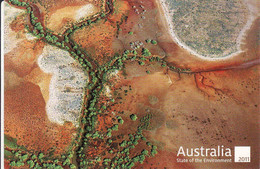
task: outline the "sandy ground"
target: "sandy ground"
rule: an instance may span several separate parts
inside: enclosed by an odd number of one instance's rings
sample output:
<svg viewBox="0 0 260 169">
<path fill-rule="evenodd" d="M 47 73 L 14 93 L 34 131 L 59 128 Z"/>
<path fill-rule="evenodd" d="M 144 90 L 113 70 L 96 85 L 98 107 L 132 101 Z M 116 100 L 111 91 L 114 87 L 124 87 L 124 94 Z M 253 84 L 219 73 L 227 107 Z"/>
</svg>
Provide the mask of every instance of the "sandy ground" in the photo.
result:
<svg viewBox="0 0 260 169">
<path fill-rule="evenodd" d="M 98 10 L 97 7 L 90 3 L 89 4 L 78 6 L 71 6 L 58 9 L 53 13 L 50 16 L 49 21 L 47 25 L 47 27 L 56 32 L 60 32 L 61 29 L 67 21 L 69 23 L 74 23 L 80 21 L 80 20 L 88 17 L 95 14 Z"/>
<path fill-rule="evenodd" d="M 84 89 L 88 79 L 88 76 L 84 72 L 80 64 L 73 59 L 68 52 L 52 46 L 50 45 L 45 45 L 42 54 L 38 57 L 37 63 L 42 71 L 47 74 L 51 74 L 52 76 L 49 86 L 49 98 L 47 102 L 46 109 L 48 117 L 51 122 L 56 123 L 62 125 L 66 122 L 72 122 L 76 126 L 78 126 L 78 120 L 81 113 L 81 109 L 83 101 Z"/>
</svg>

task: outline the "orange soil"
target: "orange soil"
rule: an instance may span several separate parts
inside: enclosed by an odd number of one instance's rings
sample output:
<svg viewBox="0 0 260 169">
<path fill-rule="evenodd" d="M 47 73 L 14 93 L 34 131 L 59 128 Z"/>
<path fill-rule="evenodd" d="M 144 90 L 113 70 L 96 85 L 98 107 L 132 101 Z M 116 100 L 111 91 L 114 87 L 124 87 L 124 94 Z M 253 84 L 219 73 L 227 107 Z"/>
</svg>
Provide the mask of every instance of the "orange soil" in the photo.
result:
<svg viewBox="0 0 260 169">
<path fill-rule="evenodd" d="M 86 152 L 85 152 L 87 156 L 96 157 L 96 156 L 100 156 L 102 153 L 107 154 L 108 151 L 107 150 L 106 139 L 102 139 L 104 140 L 94 141 L 90 142 L 91 146 L 89 146 Z M 98 115 L 97 118 L 96 130 L 100 132 L 101 133 L 105 133 L 107 132 L 107 128 L 112 126 L 112 115 L 105 114 L 103 111 L 104 114 Z M 102 98 L 99 99 L 102 100 Z M 101 164 L 102 163 L 98 164 L 101 165 Z"/>
<path fill-rule="evenodd" d="M 97 126 L 96 130 L 99 131 L 104 131 L 102 132 L 106 131 L 107 127 L 112 125 L 112 120 L 111 116 L 107 115 L 98 115 L 97 118 L 98 123 Z"/>
<path fill-rule="evenodd" d="M 88 27 L 78 31 L 74 33 L 73 38 L 73 39 L 85 49 L 93 56 L 95 56 L 94 60 L 96 60 L 100 63 L 104 63 L 104 61 L 108 61 L 109 58 L 106 58 L 112 55 L 113 55 L 113 51 L 111 48 L 112 41 L 115 34 L 116 28 L 112 26 L 109 22 L 105 22 L 104 24 L 99 22 L 97 26 L 96 24 L 92 29 L 89 29 Z"/>
<path fill-rule="evenodd" d="M 123 1 L 121 0 L 116 2 L 115 3 L 114 10 L 114 14 L 110 15 L 112 14 L 109 15 L 108 20 L 113 23 L 116 22 L 120 21 L 120 19 L 121 19 L 123 15 L 125 15 L 129 12 L 130 8 L 130 6 L 128 2 L 127 1 Z"/>
<path fill-rule="evenodd" d="M 157 68 L 157 72 L 150 74 L 145 73 L 145 66 L 138 66 L 138 64 L 134 65 L 136 66 L 130 66 L 126 65 L 126 71 L 127 77 L 132 77 L 128 79 L 123 79 L 123 76 L 118 82 L 112 89 L 121 92 L 117 89 L 124 87 L 131 86 L 132 90 L 129 90 L 127 87 L 128 92 L 126 96 L 125 95 L 121 95 L 123 103 L 122 105 L 116 105 L 115 107 L 117 111 L 127 110 L 131 112 L 138 112 L 138 104 L 141 103 L 150 106 L 154 108 L 158 108 L 157 105 L 159 104 L 151 105 L 149 104 L 148 97 L 151 95 L 155 96 L 159 98 L 163 97 L 168 88 L 171 84 L 171 79 L 162 71 L 166 71 L 165 69 Z M 142 74 L 140 72 L 144 72 L 144 74 Z M 121 93 L 124 93 L 122 89 Z M 139 72 L 140 73 L 138 74 L 135 72 Z M 149 70 L 149 65 L 147 69 Z M 140 77 L 139 74 L 141 74 L 142 75 Z M 117 100 L 120 101 L 122 100 Z"/>
<path fill-rule="evenodd" d="M 56 147 L 55 153 L 59 153 L 63 152 L 70 143 L 72 138 L 72 133 L 75 132 L 73 127 L 68 124 L 61 126 L 51 123 L 48 119 L 46 115 L 45 108 L 45 102 L 42 96 L 39 86 L 33 84 L 29 82 L 22 82 L 14 89 L 5 91 L 5 134 L 17 139 L 18 145 L 24 145 L 30 150 L 46 152 L 51 149 Z"/>
<path fill-rule="evenodd" d="M 102 64 L 108 61 L 114 54 L 114 52 L 112 48 L 112 43 L 116 35 L 117 29 L 117 22 L 120 22 L 121 17 L 126 14 L 126 13 L 129 9 L 129 4 L 124 1 L 119 1 L 117 7 L 118 5 L 118 9 L 115 11 L 119 11 L 108 17 L 108 21 L 100 21 L 96 24 L 93 24 L 89 27 L 84 27 L 83 29 L 76 31 L 73 35 L 73 39 L 79 44 L 90 54 L 96 58 L 94 58 L 98 63 Z"/>
<path fill-rule="evenodd" d="M 5 158 L 4 161 L 4 167 L 5 169 L 9 169 L 10 167 L 9 163 Z"/>
<path fill-rule="evenodd" d="M 38 65 L 34 65 L 36 64 L 37 56 L 41 53 L 44 46 L 44 43 L 40 41 L 37 41 L 36 43 L 33 41 L 24 40 L 18 44 L 16 48 L 15 48 L 11 51 L 5 55 L 4 60 L 5 58 L 5 63 L 4 65 L 5 71 L 8 71 L 16 73 L 19 77 L 23 77 L 31 72 L 33 68 L 34 68 Z"/>
</svg>

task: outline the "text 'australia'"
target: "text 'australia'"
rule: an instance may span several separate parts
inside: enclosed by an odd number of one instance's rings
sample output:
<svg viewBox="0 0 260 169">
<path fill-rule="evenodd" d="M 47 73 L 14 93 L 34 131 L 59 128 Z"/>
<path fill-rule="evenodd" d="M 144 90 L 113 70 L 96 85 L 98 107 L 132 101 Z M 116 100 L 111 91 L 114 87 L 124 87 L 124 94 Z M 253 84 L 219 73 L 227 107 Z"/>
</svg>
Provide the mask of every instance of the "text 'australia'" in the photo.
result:
<svg viewBox="0 0 260 169">
<path fill-rule="evenodd" d="M 230 148 L 226 148 L 222 145 L 223 146 L 217 146 L 217 148 L 206 148 L 202 147 L 198 148 L 187 148 L 185 149 L 181 146 L 178 151 L 177 156 L 181 156 L 179 155 L 186 156 L 196 156 L 194 157 L 203 156 L 220 157 L 231 157 L 231 150 Z"/>
</svg>

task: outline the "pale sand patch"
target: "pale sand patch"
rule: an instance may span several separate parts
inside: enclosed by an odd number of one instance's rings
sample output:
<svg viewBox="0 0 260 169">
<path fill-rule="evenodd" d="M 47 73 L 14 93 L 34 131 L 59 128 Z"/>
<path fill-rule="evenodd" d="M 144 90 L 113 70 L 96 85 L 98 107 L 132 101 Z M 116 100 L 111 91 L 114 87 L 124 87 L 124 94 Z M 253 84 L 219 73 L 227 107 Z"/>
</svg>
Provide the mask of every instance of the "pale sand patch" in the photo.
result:
<svg viewBox="0 0 260 169">
<path fill-rule="evenodd" d="M 107 85 L 105 85 L 105 96 L 111 98 L 112 96 L 110 87 Z"/>
<path fill-rule="evenodd" d="M 23 40 L 17 38 L 17 33 L 11 30 L 10 26 L 9 26 L 16 18 L 18 16 L 25 13 L 25 10 L 23 10 L 10 6 L 8 3 L 4 2 L 4 54 L 8 53 L 9 52 L 16 47 L 17 44 Z"/>
<path fill-rule="evenodd" d="M 75 16 L 74 14 L 74 18 L 77 22 L 78 21 L 83 18 L 90 16 L 96 13 L 97 9 L 93 4 L 88 4 L 84 6 L 77 10 Z"/>
<path fill-rule="evenodd" d="M 112 79 L 110 78 L 116 77 L 116 79 L 119 75 L 119 71 L 117 70 L 113 70 L 108 72 L 107 73 L 106 77 L 107 75 L 107 79 Z"/>
<path fill-rule="evenodd" d="M 52 77 L 49 88 L 49 99 L 46 106 L 47 115 L 50 121 L 60 124 L 64 124 L 64 122 L 68 121 L 72 122 L 76 126 L 78 126 L 78 120 L 80 116 L 81 106 L 83 102 L 84 91 L 88 78 L 79 64 L 72 58 L 68 52 L 52 46 L 50 45 L 46 45 L 43 50 L 42 54 L 38 59 L 38 64 L 41 69 L 46 73 L 52 74 Z"/>
<path fill-rule="evenodd" d="M 246 24 L 240 32 L 240 33 L 237 39 L 238 47 L 241 50 L 240 46 L 242 45 L 244 40 L 245 40 L 246 33 L 249 29 L 250 30 L 252 24 L 256 18 L 260 16 L 259 14 L 259 10 L 260 4 L 253 0 L 245 0 L 243 1 L 248 8 L 250 14 L 249 14 L 247 23 Z"/>
<path fill-rule="evenodd" d="M 79 20 L 85 18 L 94 14 L 98 11 L 97 7 L 90 3 L 89 4 L 82 6 L 74 6 L 66 7 L 56 10 L 50 17 L 47 27 L 53 30 L 58 30 L 61 25 L 63 20 L 65 19 L 71 21 L 69 22 L 74 22 L 81 21 Z"/>
<path fill-rule="evenodd" d="M 26 33 L 25 36 L 28 41 L 29 39 L 29 41 L 38 39 L 38 38 L 30 33 Z"/>
<path fill-rule="evenodd" d="M 172 38 L 177 44 L 191 53 L 191 54 L 196 56 L 204 60 L 212 61 L 216 61 L 230 59 L 239 54 L 243 52 L 244 52 L 241 48 L 241 44 L 243 44 L 244 36 L 245 36 L 247 31 L 251 28 L 252 24 L 257 17 L 259 17 L 258 7 L 257 6 L 254 2 L 253 0 L 245 0 L 243 1 L 247 7 L 249 12 L 249 16 L 248 17 L 247 22 L 243 28 L 240 32 L 237 39 L 237 52 L 231 54 L 223 57 L 215 58 L 210 58 L 199 54 L 184 43 L 182 42 L 174 32 L 174 30 L 171 19 L 171 13 L 169 10 L 168 4 L 167 4 L 166 0 L 156 0 L 157 5 L 158 3 L 159 10 L 164 16 L 167 22 L 166 26 L 167 26 L 168 31 Z"/>
</svg>

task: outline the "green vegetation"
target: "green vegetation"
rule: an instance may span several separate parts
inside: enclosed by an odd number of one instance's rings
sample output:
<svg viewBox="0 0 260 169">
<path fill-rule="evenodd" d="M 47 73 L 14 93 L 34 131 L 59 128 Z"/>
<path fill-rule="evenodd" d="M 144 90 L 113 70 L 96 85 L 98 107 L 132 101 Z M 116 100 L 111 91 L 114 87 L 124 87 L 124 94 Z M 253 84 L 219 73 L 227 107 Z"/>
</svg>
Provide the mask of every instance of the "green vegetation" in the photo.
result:
<svg viewBox="0 0 260 169">
<path fill-rule="evenodd" d="M 12 149 L 17 149 L 18 148 L 17 143 L 18 142 L 14 139 L 6 135 L 4 135 L 4 145 Z"/>
<path fill-rule="evenodd" d="M 152 116 L 149 112 L 148 114 L 141 118 L 139 123 L 140 123 L 138 127 L 138 129 L 145 130 L 143 129 L 148 130 L 149 130 L 150 122 L 150 121 L 152 117 Z"/>
<path fill-rule="evenodd" d="M 8 1 L 14 5 L 20 6 L 24 7 L 29 6 L 29 3 L 23 2 L 18 1 L 20 0 L 10 0 Z"/>
<path fill-rule="evenodd" d="M 118 124 L 115 124 L 114 127 L 113 125 L 111 129 L 115 131 L 119 130 L 118 129 Z"/>
<path fill-rule="evenodd" d="M 147 38 L 146 43 L 151 43 L 151 41 L 152 40 L 148 39 Z"/>
<path fill-rule="evenodd" d="M 117 116 L 118 122 L 118 123 L 123 124 L 124 122 L 124 120 L 119 116 L 118 118 Z"/>
<path fill-rule="evenodd" d="M 147 43 L 150 43 L 154 45 L 158 44 L 157 43 L 157 41 L 155 40 L 148 39 L 144 41 Z"/>
<path fill-rule="evenodd" d="M 145 56 L 151 56 L 151 54 L 149 50 L 145 48 L 143 48 L 142 51 L 142 55 Z"/>
<path fill-rule="evenodd" d="M 136 121 L 137 120 L 137 116 L 135 114 L 131 114 L 130 116 L 131 120 Z"/>
<path fill-rule="evenodd" d="M 142 66 L 145 65 L 145 63 L 141 61 L 137 62 L 140 63 L 138 64 Z"/>
<path fill-rule="evenodd" d="M 153 145 L 152 144 L 151 155 L 153 156 L 157 154 L 158 153 L 156 149 L 157 149 L 157 147 Z"/>
<path fill-rule="evenodd" d="M 157 41 L 155 40 L 151 40 L 151 44 L 152 44 L 156 45 L 157 43 Z"/>
</svg>

